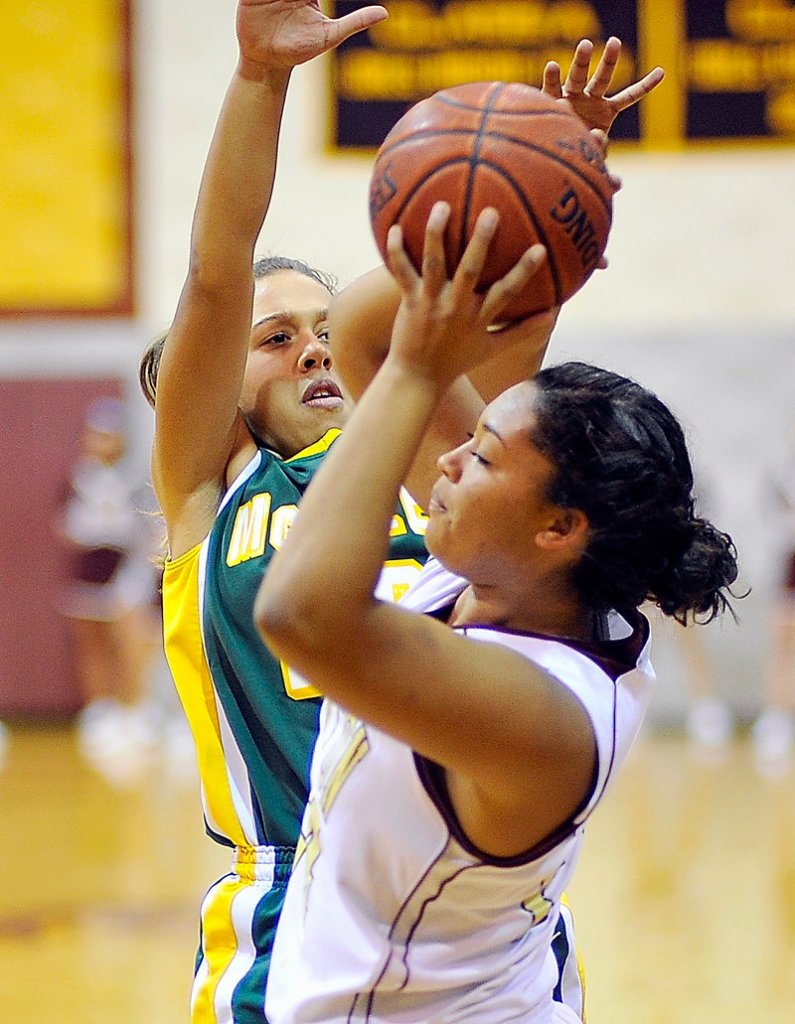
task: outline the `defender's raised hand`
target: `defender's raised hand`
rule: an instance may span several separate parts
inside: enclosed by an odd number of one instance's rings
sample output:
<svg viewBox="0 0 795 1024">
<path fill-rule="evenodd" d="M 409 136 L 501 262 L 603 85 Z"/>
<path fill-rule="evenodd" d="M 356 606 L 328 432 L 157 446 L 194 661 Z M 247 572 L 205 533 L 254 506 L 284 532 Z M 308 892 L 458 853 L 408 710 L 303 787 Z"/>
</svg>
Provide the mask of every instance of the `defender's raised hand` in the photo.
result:
<svg viewBox="0 0 795 1024">
<path fill-rule="evenodd" d="M 332 20 L 323 14 L 317 0 L 239 0 L 237 15 L 237 34 L 242 60 L 272 68 L 290 69 L 334 48 L 351 36 L 386 19 L 388 11 L 380 5 L 369 6 Z"/>
<path fill-rule="evenodd" d="M 621 54 L 622 44 L 618 38 L 610 37 L 606 42 L 598 65 L 593 75 L 589 77 L 594 47 L 590 40 L 584 39 L 577 44 L 565 82 L 562 82 L 560 65 L 552 60 L 545 65 L 542 89 L 546 94 L 562 101 L 566 101 L 590 128 L 608 132 L 618 114 L 643 99 L 663 80 L 664 72 L 661 67 L 656 67 L 642 78 L 609 98 L 605 95 L 611 84 L 615 69 Z"/>
</svg>

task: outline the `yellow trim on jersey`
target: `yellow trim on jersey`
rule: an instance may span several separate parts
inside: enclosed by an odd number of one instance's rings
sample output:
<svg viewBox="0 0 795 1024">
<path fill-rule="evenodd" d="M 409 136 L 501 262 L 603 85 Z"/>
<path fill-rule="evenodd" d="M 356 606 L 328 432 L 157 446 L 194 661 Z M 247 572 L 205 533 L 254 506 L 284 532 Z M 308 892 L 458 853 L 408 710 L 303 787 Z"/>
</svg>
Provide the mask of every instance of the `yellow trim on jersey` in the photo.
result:
<svg viewBox="0 0 795 1024">
<path fill-rule="evenodd" d="M 220 880 L 210 897 L 209 903 L 202 910 L 202 945 L 205 955 L 203 964 L 205 975 L 200 986 L 194 993 L 191 1011 L 191 1024 L 218 1024 L 215 1002 L 216 991 L 221 980 L 238 953 L 238 942 L 232 918 L 232 907 L 236 896 L 251 885 L 250 881 L 242 878 Z"/>
<path fill-rule="evenodd" d="M 587 1024 L 586 1005 L 586 976 L 584 963 L 580 953 L 579 947 L 576 943 L 576 932 L 572 937 L 574 938 L 575 946 L 574 950 L 576 959 L 577 971 L 580 982 L 582 997 L 582 1012 L 581 1016 L 582 1024 Z M 561 896 L 561 902 L 569 911 L 573 920 L 573 910 L 566 891 Z"/>
<path fill-rule="evenodd" d="M 246 845 L 247 839 L 236 812 L 230 788 L 216 704 L 216 695 L 204 652 L 199 601 L 199 567 L 204 541 L 174 561 L 166 560 L 163 581 L 164 645 L 167 658 L 196 745 L 200 776 L 208 809 L 215 825 L 236 845 Z"/>
<path fill-rule="evenodd" d="M 288 459 L 284 460 L 287 463 L 313 456 L 320 453 L 328 450 L 334 440 L 338 437 L 341 432 L 339 428 L 330 428 L 319 440 Z"/>
</svg>

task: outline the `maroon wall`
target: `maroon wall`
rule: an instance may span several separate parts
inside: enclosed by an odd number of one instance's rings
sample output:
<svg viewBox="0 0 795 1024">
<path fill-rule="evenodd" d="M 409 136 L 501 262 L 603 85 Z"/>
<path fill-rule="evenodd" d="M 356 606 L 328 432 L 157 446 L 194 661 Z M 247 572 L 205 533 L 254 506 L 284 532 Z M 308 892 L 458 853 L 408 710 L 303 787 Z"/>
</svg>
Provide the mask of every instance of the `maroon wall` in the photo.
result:
<svg viewBox="0 0 795 1024">
<path fill-rule="evenodd" d="M 77 449 L 77 441 L 85 410 L 91 401 L 101 395 L 122 395 L 122 383 L 117 379 L 0 380 L 0 526 L 0 717 L 54 718 L 70 715 L 81 706 L 72 663 L 67 626 L 58 610 L 59 592 L 63 582 L 65 554 L 54 532 L 53 523 Z"/>
</svg>

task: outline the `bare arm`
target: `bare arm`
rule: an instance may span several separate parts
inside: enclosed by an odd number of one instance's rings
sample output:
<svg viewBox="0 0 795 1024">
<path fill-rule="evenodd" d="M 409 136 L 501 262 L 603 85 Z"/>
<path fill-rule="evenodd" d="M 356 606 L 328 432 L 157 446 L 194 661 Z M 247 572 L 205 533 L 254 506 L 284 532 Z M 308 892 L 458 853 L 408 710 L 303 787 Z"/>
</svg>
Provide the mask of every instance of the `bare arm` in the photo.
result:
<svg viewBox="0 0 795 1024">
<path fill-rule="evenodd" d="M 463 442 L 472 431 L 485 404 L 511 385 L 530 377 L 540 368 L 559 311 L 555 309 L 515 325 L 502 341 L 499 351 L 453 383 L 435 408 L 434 414 L 406 479 L 407 488 L 422 507 L 426 507 L 432 486 L 438 476 L 437 461 L 440 455 Z M 329 317 L 331 344 L 336 364 L 351 394 L 358 399 L 372 380 L 388 354 L 393 327 L 401 297 L 400 288 L 386 267 L 381 266 L 356 280 L 333 299 Z"/>
<path fill-rule="evenodd" d="M 240 0 L 237 16 L 239 62 L 226 93 L 205 166 L 193 221 L 189 267 L 175 316 L 164 347 L 158 377 L 152 478 L 166 521 L 172 555 L 196 544 L 209 530 L 224 488 L 228 462 L 243 446 L 254 446 L 237 411 L 250 334 L 253 290 L 252 263 L 256 242 L 269 206 L 275 173 L 280 125 L 291 68 L 337 45 L 346 37 L 386 17 L 383 7 L 366 8 L 335 21 L 325 18 L 312 0 L 284 3 L 279 0 Z"/>
<path fill-rule="evenodd" d="M 260 589 L 255 612 L 260 630 L 270 647 L 341 704 L 445 767 L 455 809 L 470 839 L 497 855 L 518 853 L 547 835 L 577 808 L 587 793 L 594 762 L 594 741 L 584 710 L 564 688 L 516 654 L 458 636 L 437 621 L 374 601 L 373 593 L 385 554 L 387 529 L 398 491 L 440 400 L 454 380 L 507 344 L 505 336 L 486 331 L 505 304 L 511 288 L 524 286 L 544 254 L 535 249 L 483 298 L 472 291 L 494 231 L 483 216 L 453 282 L 438 271 L 445 221 L 436 207 L 429 223 L 424 278 L 418 279 L 401 250 L 393 254 L 404 294 L 389 355 L 355 410 L 354 416 L 305 495 L 301 512 Z M 379 438 L 379 458 L 372 459 L 371 437 Z M 335 600 L 319 600 L 318 595 L 331 593 Z"/>
<path fill-rule="evenodd" d="M 241 61 L 227 92 L 206 163 L 193 224 L 189 271 L 162 355 L 158 379 L 153 462 L 154 484 L 167 524 L 172 554 L 179 554 L 202 538 L 209 528 L 223 490 L 225 471 L 237 439 L 238 403 L 251 325 L 253 249 L 269 203 L 275 168 L 279 126 L 289 73 L 279 70 L 248 78 L 245 62 Z"/>
</svg>

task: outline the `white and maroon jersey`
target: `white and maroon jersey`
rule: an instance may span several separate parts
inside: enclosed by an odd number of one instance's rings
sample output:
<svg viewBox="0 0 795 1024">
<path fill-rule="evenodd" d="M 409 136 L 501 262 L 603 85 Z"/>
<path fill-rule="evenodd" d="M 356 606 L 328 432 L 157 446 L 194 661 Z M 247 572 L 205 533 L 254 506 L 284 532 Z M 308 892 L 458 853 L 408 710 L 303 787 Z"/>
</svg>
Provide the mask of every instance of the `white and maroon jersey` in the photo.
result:
<svg viewBox="0 0 795 1024">
<path fill-rule="evenodd" d="M 584 823 L 614 777 L 641 725 L 654 675 L 648 659 L 649 633 L 646 620 L 637 612 L 630 621 L 614 613 L 609 616 L 609 641 L 577 648 L 557 639 L 470 626 L 461 631 L 474 640 L 508 646 L 543 668 L 577 695 L 590 717 L 596 738 L 598 761 L 589 798 L 577 815 L 541 844 L 519 857 L 497 858 L 483 854 L 463 835 L 447 799 L 443 771 L 395 739 L 325 701 L 312 764 L 310 797 L 275 945 L 265 1007 L 270 1024 L 345 1024 L 349 1022 L 447 1024 L 464 1021 L 493 1024 L 577 1021 L 576 1015 L 552 999 L 559 974 L 552 947 L 563 892 L 570 881 L 579 853 Z M 449 607 L 466 584 L 431 559 L 402 605 L 433 614 Z"/>
</svg>

